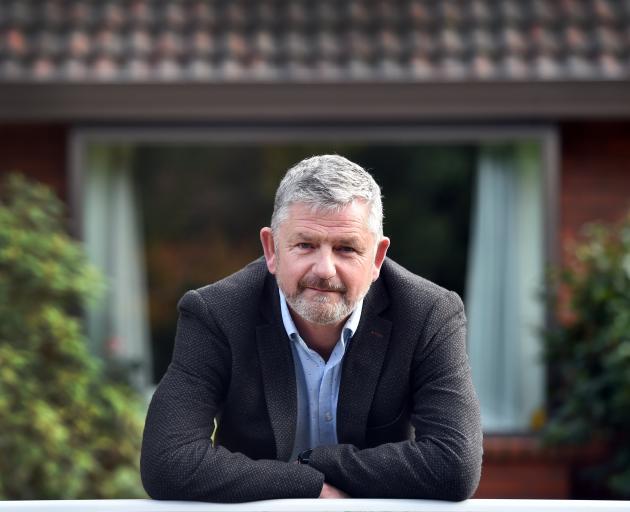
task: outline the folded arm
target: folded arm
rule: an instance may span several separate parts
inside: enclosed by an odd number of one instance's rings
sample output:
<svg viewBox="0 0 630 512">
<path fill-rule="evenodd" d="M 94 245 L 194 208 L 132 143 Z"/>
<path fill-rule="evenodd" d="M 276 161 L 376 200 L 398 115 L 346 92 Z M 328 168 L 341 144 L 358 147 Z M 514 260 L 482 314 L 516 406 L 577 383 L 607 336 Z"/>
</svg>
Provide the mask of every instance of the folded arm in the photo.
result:
<svg viewBox="0 0 630 512">
<path fill-rule="evenodd" d="M 215 418 L 221 407 L 230 379 L 231 357 L 228 343 L 207 312 L 203 300 L 197 292 L 188 292 L 180 302 L 180 311 L 173 360 L 152 399 L 145 426 L 141 459 L 141 475 L 147 494 L 156 499 L 238 502 L 269 499 L 319 497 L 325 476 L 314 468 L 275 460 L 253 460 L 240 453 L 231 452 L 220 446 L 214 446 L 211 439 Z"/>
<path fill-rule="evenodd" d="M 415 431 L 414 440 L 385 444 L 372 448 L 360 450 L 356 446 L 344 444 L 314 448 L 309 463 L 324 474 L 327 481 L 353 497 L 441 499 L 457 501 L 469 498 L 477 487 L 480 475 L 482 443 L 479 408 L 472 384 L 465 348 L 465 329 L 466 321 L 461 300 L 452 292 L 441 297 L 434 306 L 427 323 L 430 328 L 425 335 L 426 343 L 419 343 L 414 357 L 411 380 L 413 410 L 410 418 Z"/>
</svg>

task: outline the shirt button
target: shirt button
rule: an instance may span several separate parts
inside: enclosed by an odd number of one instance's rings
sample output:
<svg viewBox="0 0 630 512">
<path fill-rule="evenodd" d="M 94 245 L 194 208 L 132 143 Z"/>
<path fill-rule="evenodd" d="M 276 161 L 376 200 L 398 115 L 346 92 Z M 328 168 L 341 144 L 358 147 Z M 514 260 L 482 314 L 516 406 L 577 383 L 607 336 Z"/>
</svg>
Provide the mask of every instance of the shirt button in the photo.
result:
<svg viewBox="0 0 630 512">
<path fill-rule="evenodd" d="M 329 422 L 332 421 L 332 414 L 330 412 L 326 412 L 324 416 L 325 421 Z"/>
</svg>

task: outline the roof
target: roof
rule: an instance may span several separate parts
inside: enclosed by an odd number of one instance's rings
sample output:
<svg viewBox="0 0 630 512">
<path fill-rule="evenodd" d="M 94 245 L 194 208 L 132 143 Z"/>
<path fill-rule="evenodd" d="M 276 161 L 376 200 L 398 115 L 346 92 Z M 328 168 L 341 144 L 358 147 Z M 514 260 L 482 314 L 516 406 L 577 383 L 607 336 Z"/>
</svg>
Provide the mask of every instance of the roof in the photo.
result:
<svg viewBox="0 0 630 512">
<path fill-rule="evenodd" d="M 114 83 L 181 82 L 259 82 L 286 83 L 316 81 L 339 82 L 381 81 L 389 82 L 538 81 L 578 80 L 617 81 L 630 79 L 630 0 L 301 0 L 109 0 L 1 0 L 0 5 L 0 82 Z"/>
</svg>

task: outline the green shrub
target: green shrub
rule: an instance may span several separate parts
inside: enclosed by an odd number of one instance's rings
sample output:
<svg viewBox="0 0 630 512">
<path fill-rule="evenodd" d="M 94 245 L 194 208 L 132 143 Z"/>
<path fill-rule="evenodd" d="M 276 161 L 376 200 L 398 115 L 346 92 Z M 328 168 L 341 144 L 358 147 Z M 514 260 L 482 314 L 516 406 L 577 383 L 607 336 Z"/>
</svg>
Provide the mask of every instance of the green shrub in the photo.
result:
<svg viewBox="0 0 630 512">
<path fill-rule="evenodd" d="M 557 276 L 556 284 L 569 295 L 569 318 L 563 324 L 548 332 L 545 338 L 545 356 L 551 370 L 550 398 L 551 416 L 545 432 L 547 443 L 582 443 L 594 440 L 604 441 L 612 450 L 607 462 L 590 473 L 602 482 L 617 496 L 630 497 L 630 215 L 617 226 L 589 225 L 585 240 L 576 248 L 576 263 Z M 556 295 L 556 305 L 560 304 Z"/>
<path fill-rule="evenodd" d="M 97 271 L 89 265 L 81 246 L 65 233 L 62 204 L 48 188 L 14 174 L 7 177 L 0 187 L 0 499 L 110 498 L 144 496 L 138 474 L 138 463 L 142 421 L 142 405 L 133 391 L 124 384 L 110 381 L 101 362 L 89 353 L 79 316 L 86 301 L 95 299 L 104 286 Z"/>
</svg>

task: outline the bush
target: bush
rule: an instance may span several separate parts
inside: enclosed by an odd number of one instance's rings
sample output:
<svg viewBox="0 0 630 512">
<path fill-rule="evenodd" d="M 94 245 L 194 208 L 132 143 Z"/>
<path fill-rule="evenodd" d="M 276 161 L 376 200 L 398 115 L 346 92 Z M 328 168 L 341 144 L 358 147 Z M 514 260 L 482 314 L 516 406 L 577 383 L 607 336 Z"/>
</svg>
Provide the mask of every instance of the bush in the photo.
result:
<svg viewBox="0 0 630 512">
<path fill-rule="evenodd" d="M 102 280 L 96 270 L 89 265 L 81 246 L 65 233 L 62 204 L 49 189 L 17 175 L 8 175 L 0 190 L 0 499 L 51 499 L 144 497 L 138 474 L 139 451 L 143 418 L 141 402 L 130 388 L 108 378 L 103 363 L 89 353 L 80 318 L 82 307 L 103 289 Z"/>
<path fill-rule="evenodd" d="M 551 370 L 551 417 L 546 429 L 546 440 L 550 443 L 582 443 L 594 440 L 604 441 L 612 450 L 612 454 L 604 465 L 590 472 L 618 497 L 630 497 L 630 214 L 617 226 L 592 225 L 587 228 L 585 241 L 577 247 L 575 264 L 558 275 L 555 283 L 569 295 L 569 319 L 556 328 L 548 332 L 545 338 L 545 356 Z M 556 305 L 561 304 L 556 293 Z"/>
</svg>

